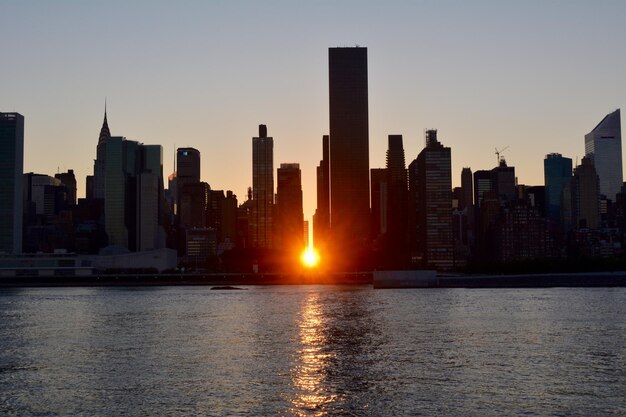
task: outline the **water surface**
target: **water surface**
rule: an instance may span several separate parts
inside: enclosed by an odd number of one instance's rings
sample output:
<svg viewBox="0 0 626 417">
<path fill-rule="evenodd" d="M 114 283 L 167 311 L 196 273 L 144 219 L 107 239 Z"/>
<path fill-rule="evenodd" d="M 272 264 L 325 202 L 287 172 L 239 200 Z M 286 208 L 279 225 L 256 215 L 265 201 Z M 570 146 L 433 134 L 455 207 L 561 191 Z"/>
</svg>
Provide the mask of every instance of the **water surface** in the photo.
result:
<svg viewBox="0 0 626 417">
<path fill-rule="evenodd" d="M 626 289 L 484 289 L 374 290 L 366 286 L 275 286 L 247 287 L 247 291 L 211 291 L 208 287 L 0 289 L 0 415 L 30 416 L 103 415 L 130 416 L 166 415 L 265 416 L 287 416 L 540 415 L 626 415 Z"/>
</svg>

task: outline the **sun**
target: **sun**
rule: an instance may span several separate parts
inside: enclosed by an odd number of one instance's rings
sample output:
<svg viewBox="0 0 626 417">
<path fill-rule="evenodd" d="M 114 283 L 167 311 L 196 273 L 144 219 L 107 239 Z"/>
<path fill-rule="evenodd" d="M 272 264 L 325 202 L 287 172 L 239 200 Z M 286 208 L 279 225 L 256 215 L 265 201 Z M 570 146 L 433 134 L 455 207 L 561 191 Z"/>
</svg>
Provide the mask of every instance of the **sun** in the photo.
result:
<svg viewBox="0 0 626 417">
<path fill-rule="evenodd" d="M 319 254 L 317 252 L 313 247 L 309 247 L 302 253 L 301 258 L 303 265 L 309 268 L 312 268 L 318 265 L 320 260 Z"/>
</svg>

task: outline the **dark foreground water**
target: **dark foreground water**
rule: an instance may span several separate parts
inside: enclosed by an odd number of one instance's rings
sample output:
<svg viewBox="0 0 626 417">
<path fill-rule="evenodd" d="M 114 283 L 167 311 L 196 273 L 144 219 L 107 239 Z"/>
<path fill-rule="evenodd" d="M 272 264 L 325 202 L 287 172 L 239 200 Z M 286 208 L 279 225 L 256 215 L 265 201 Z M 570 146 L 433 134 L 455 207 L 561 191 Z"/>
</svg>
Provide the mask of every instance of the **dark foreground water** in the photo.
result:
<svg viewBox="0 0 626 417">
<path fill-rule="evenodd" d="M 530 415 L 626 415 L 626 289 L 374 290 L 368 287 L 301 286 L 297 287 L 250 287 L 245 291 L 214 291 L 201 287 L 151 288 L 38 289 L 0 290 L 0 415 L 31 416 L 155 416 L 221 415 L 225 416 L 324 415 L 366 416 L 437 415 L 447 416 Z"/>
</svg>

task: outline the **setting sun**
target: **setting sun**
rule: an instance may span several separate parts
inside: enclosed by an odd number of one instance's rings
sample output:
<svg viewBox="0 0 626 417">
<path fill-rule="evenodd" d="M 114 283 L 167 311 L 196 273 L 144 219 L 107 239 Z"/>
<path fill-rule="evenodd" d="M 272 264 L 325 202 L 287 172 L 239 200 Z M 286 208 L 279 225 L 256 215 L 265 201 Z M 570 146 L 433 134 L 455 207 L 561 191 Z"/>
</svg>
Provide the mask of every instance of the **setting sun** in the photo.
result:
<svg viewBox="0 0 626 417">
<path fill-rule="evenodd" d="M 317 266 L 320 260 L 319 255 L 316 250 L 312 247 L 309 247 L 302 253 L 301 260 L 304 266 L 311 268 Z"/>
</svg>

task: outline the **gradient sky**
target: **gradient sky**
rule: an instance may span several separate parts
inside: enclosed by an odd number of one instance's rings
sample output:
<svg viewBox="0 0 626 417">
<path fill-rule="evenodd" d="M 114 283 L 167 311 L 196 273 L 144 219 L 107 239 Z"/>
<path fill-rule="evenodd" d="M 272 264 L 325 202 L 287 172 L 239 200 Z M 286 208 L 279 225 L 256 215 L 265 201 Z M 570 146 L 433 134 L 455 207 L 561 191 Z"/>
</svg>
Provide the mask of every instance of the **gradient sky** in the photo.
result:
<svg viewBox="0 0 626 417">
<path fill-rule="evenodd" d="M 490 170 L 496 163 L 494 148 L 510 147 L 504 154 L 509 164 L 515 167 L 520 184 L 543 185 L 543 157 L 556 151 L 574 159 L 584 156 L 584 137 L 605 114 L 623 106 L 626 99 L 626 1 L 305 1 L 139 1 L 127 2 L 63 1 L 0 1 L 0 111 L 16 111 L 26 116 L 24 171 L 50 174 L 74 168 L 79 182 L 79 196 L 84 196 L 85 175 L 91 174 L 106 96 L 111 133 L 149 144 L 161 144 L 164 149 L 164 175 L 172 172 L 175 147 L 191 146 L 201 150 L 203 179 L 214 189 L 232 189 L 242 203 L 251 180 L 251 137 L 257 135 L 257 124 L 267 124 L 269 136 L 273 136 L 275 169 L 282 162 L 300 162 L 303 175 L 305 218 L 309 220 L 315 209 L 315 169 L 321 157 L 321 136 L 328 133 L 328 46 L 368 46 L 369 70 L 370 167 L 384 167 L 388 134 L 403 134 L 407 165 L 423 149 L 425 128 L 438 128 L 440 142 L 452 148 L 453 183 L 458 186 L 462 167 Z"/>
</svg>

